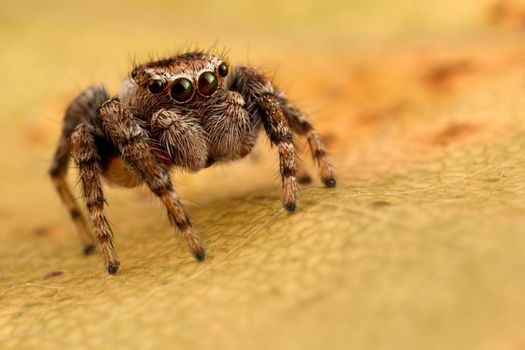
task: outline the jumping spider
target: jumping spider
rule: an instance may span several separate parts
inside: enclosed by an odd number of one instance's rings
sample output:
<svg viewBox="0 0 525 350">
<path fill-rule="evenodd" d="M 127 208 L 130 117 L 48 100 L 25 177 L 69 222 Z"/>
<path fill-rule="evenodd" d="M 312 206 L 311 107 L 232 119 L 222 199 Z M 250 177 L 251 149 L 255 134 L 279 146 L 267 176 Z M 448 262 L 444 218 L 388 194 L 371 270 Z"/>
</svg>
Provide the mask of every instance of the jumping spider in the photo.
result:
<svg viewBox="0 0 525 350">
<path fill-rule="evenodd" d="M 65 114 L 62 133 L 50 169 L 50 174 L 63 202 L 68 208 L 83 241 L 85 255 L 94 251 L 94 240 L 65 179 L 70 156 L 76 161 L 85 203 L 108 274 L 117 273 L 120 264 L 112 243 L 112 231 L 103 210 L 105 202 L 101 179 L 105 178 L 111 183 L 132 188 L 144 182 L 166 207 L 169 219 L 183 234 L 194 257 L 201 262 L 205 257 L 205 251 L 198 235 L 194 232 L 171 181 L 169 169 L 174 166 L 196 172 L 217 162 L 242 158 L 252 151 L 261 127 L 278 150 L 283 191 L 283 207 L 290 212 L 295 212 L 298 199 L 297 172 L 300 180 L 309 181 L 309 176 L 298 167 L 293 139 L 294 133 L 305 137 L 320 170 L 320 176 L 326 187 L 333 187 L 336 183 L 333 167 L 327 157 L 319 135 L 304 115 L 261 73 L 255 68 L 239 66 L 232 70 L 224 57 L 207 52 L 190 52 L 136 66 L 124 81 L 118 96 L 110 98 L 103 86 L 97 85 L 86 89 L 70 103 Z"/>
</svg>

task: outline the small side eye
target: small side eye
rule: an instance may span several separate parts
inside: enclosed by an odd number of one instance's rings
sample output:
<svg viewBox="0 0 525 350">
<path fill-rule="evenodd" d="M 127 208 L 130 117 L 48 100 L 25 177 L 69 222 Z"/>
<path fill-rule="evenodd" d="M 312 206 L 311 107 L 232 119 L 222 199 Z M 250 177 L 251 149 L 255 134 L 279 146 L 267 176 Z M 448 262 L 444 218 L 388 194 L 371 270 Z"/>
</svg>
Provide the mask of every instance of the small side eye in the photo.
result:
<svg viewBox="0 0 525 350">
<path fill-rule="evenodd" d="M 173 84 L 171 88 L 171 95 L 174 100 L 180 103 L 186 102 L 190 100 L 193 96 L 194 92 L 192 83 L 188 79 L 184 78 L 178 78 Z"/>
<path fill-rule="evenodd" d="M 138 68 L 134 68 L 131 72 L 130 75 L 132 79 L 135 79 L 138 74 Z"/>
<path fill-rule="evenodd" d="M 198 81 L 198 85 L 199 93 L 205 96 L 210 96 L 217 90 L 218 84 L 218 80 L 216 76 L 211 72 L 203 72 L 199 77 Z"/>
<path fill-rule="evenodd" d="M 160 80 L 150 80 L 148 84 L 148 90 L 153 94 L 157 94 L 163 91 L 164 87 L 164 83 Z"/>
<path fill-rule="evenodd" d="M 229 69 L 228 65 L 225 63 L 221 63 L 218 68 L 218 72 L 221 77 L 226 77 L 228 75 Z"/>
</svg>

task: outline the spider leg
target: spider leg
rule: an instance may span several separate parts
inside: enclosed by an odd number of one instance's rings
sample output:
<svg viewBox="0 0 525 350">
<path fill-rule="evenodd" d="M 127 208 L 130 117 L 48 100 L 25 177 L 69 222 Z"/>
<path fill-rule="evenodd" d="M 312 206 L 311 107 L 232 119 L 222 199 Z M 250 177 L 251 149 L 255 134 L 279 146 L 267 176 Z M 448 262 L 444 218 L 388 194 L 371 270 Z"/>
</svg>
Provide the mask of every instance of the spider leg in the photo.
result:
<svg viewBox="0 0 525 350">
<path fill-rule="evenodd" d="M 84 247 L 83 250 L 84 254 L 89 255 L 94 251 L 95 243 L 90 233 L 85 219 L 82 214 L 78 205 L 66 181 L 67 170 L 70 158 L 70 148 L 69 143 L 66 139 L 62 137 L 56 150 L 51 167 L 49 171 L 51 178 L 62 201 L 68 209 L 71 217 L 76 227 Z"/>
<path fill-rule="evenodd" d="M 298 134 L 306 137 L 313 158 L 319 168 L 321 180 L 322 180 L 326 187 L 333 187 L 336 185 L 335 172 L 332 164 L 329 158 L 327 157 L 324 145 L 318 132 L 314 128 L 306 116 L 286 99 L 282 92 L 278 96 L 280 104 L 284 114 L 288 120 L 291 128 Z"/>
<path fill-rule="evenodd" d="M 96 146 L 92 128 L 84 124 L 79 124 L 70 137 L 71 147 L 71 153 L 77 164 L 84 197 L 96 235 L 100 250 L 106 264 L 106 269 L 108 273 L 113 274 L 117 272 L 120 264 L 114 249 L 112 239 L 113 236 L 111 228 L 103 210 L 105 201 L 103 191 L 101 180 L 101 172 L 100 157 Z"/>
<path fill-rule="evenodd" d="M 296 153 L 295 146 L 293 142 L 293 134 L 290 128 L 289 123 L 282 110 L 275 90 L 269 81 L 256 69 L 244 67 L 237 67 L 229 82 L 230 89 L 237 91 L 244 97 L 247 103 L 247 110 L 253 118 L 260 118 L 267 134 L 272 144 L 276 145 L 279 153 L 280 165 L 280 171 L 283 188 L 283 207 L 290 212 L 295 212 L 298 200 L 298 186 L 296 178 Z M 254 124 L 258 123 L 257 119 Z"/>
<path fill-rule="evenodd" d="M 86 255 L 93 253 L 95 246 L 95 242 L 89 230 L 85 219 L 66 181 L 66 177 L 70 158 L 71 146 L 70 148 L 69 137 L 77 125 L 83 122 L 90 124 L 96 117 L 96 109 L 108 98 L 107 94 L 102 86 L 98 85 L 87 89 L 74 99 L 68 107 L 64 120 L 63 130 L 56 150 L 49 170 L 49 174 L 63 203 L 65 204 L 69 211 L 83 244 L 83 251 Z"/>
<path fill-rule="evenodd" d="M 147 132 L 139 125 L 139 121 L 122 105 L 118 99 L 114 98 L 105 103 L 99 110 L 99 115 L 103 128 L 107 135 L 119 149 L 122 158 L 127 166 L 139 176 L 148 186 L 151 191 L 161 199 L 167 209 L 169 220 L 179 228 L 186 240 L 192 253 L 198 261 L 202 261 L 205 257 L 205 251 L 199 236 L 193 231 L 190 221 L 181 204 L 177 193 L 173 187 L 167 166 L 158 160 L 148 143 Z"/>
</svg>

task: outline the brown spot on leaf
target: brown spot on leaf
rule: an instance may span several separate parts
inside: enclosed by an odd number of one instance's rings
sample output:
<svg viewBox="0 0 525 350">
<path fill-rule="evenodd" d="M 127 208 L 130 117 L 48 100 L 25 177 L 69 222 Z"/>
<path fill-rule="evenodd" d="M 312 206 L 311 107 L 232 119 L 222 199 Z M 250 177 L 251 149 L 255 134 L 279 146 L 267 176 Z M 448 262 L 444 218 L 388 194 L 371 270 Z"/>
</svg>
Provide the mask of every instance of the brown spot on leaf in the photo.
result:
<svg viewBox="0 0 525 350">
<path fill-rule="evenodd" d="M 484 181 L 491 183 L 497 182 L 501 180 L 502 180 L 503 177 L 487 177 L 489 178 L 485 178 Z"/>
<path fill-rule="evenodd" d="M 472 62 L 468 59 L 462 59 L 453 61 L 445 62 L 441 62 L 429 68 L 423 75 L 423 80 L 428 87 L 434 89 L 442 89 L 448 87 L 456 79 L 461 75 L 469 73 L 473 70 L 473 66 Z"/>
<path fill-rule="evenodd" d="M 490 24 L 494 26 L 507 28 L 512 29 L 525 29 L 525 7 L 523 4 L 519 4 L 517 1 L 507 0 L 500 0 L 492 3 L 489 7 L 487 13 L 488 20 Z"/>
<path fill-rule="evenodd" d="M 55 278 L 62 275 L 65 272 L 61 271 L 53 271 L 46 274 L 42 277 L 43 280 L 47 280 Z"/>
<path fill-rule="evenodd" d="M 33 230 L 34 235 L 41 236 L 47 236 L 49 231 L 48 230 L 46 227 L 38 227 Z"/>
<path fill-rule="evenodd" d="M 393 204 L 387 201 L 379 200 L 380 201 L 375 201 L 371 203 L 371 206 L 375 208 L 382 208 L 387 207 L 392 205 Z"/>
<path fill-rule="evenodd" d="M 386 121 L 390 121 L 396 118 L 403 112 L 407 109 L 407 103 L 404 101 L 400 101 L 392 105 L 372 110 L 366 111 L 357 116 L 355 123 L 353 123 L 351 127 L 353 128 L 361 126 L 362 127 L 371 127 Z"/>
<path fill-rule="evenodd" d="M 53 226 L 37 226 L 39 227 L 35 227 L 32 232 L 33 232 L 34 235 L 44 237 L 52 236 L 57 233 L 57 228 Z"/>
<path fill-rule="evenodd" d="M 37 146 L 42 145 L 45 141 L 49 139 L 51 134 L 52 130 L 44 121 L 40 120 L 37 121 L 33 121 L 28 125 L 20 129 L 20 138 L 24 145 L 31 146 Z"/>
<path fill-rule="evenodd" d="M 472 123 L 466 122 L 451 122 L 443 128 L 438 131 L 431 139 L 432 143 L 436 144 L 445 145 L 451 142 L 459 141 L 467 137 L 478 130 L 480 126 Z"/>
</svg>

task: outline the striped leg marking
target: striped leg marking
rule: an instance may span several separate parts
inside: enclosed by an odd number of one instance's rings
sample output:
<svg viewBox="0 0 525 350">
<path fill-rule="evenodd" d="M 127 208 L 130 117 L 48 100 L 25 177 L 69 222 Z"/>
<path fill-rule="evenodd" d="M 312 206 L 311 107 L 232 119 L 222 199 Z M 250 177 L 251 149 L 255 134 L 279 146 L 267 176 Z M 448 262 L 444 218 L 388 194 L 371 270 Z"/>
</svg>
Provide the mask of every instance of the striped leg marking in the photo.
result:
<svg viewBox="0 0 525 350">
<path fill-rule="evenodd" d="M 112 240 L 113 236 L 111 228 L 103 210 L 105 201 L 101 180 L 100 158 L 97 152 L 92 134 L 90 132 L 88 126 L 81 124 L 75 129 L 70 138 L 72 155 L 75 160 L 78 167 L 80 180 L 85 201 L 101 252 L 102 256 L 105 261 L 106 269 L 109 274 L 114 274 L 119 270 L 120 263 L 115 252 Z"/>
</svg>

